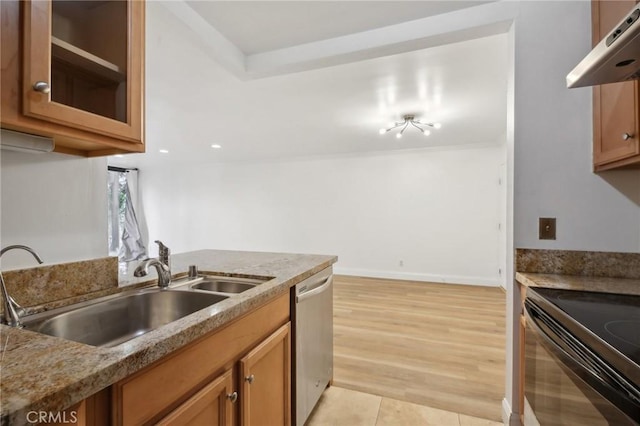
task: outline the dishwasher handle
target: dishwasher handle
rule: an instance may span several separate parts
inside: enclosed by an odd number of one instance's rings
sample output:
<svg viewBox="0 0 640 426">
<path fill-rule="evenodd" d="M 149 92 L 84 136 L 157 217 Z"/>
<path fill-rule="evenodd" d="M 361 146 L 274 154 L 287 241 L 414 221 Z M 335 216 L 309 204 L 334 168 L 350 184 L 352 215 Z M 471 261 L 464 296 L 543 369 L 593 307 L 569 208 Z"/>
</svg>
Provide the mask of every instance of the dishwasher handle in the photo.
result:
<svg viewBox="0 0 640 426">
<path fill-rule="evenodd" d="M 302 293 L 296 296 L 296 303 L 300 303 L 307 299 L 315 296 L 323 292 L 328 289 L 331 285 L 333 280 L 333 275 L 329 275 L 323 284 L 308 291 Z"/>
</svg>

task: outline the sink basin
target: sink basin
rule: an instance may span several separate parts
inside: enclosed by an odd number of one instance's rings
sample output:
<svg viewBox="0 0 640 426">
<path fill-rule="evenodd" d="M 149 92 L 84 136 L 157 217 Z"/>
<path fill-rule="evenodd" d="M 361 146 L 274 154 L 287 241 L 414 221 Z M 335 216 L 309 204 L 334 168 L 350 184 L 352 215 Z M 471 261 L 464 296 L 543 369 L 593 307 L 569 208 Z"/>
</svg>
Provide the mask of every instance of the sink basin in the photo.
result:
<svg viewBox="0 0 640 426">
<path fill-rule="evenodd" d="M 240 293 L 254 287 L 259 283 L 250 283 L 244 280 L 242 281 L 238 280 L 218 279 L 207 278 L 202 281 L 192 285 L 192 289 L 202 290 L 225 293 Z"/>
<path fill-rule="evenodd" d="M 109 297 L 102 301 L 63 308 L 64 312 L 57 313 L 53 311 L 24 318 L 25 328 L 45 334 L 95 346 L 111 347 L 119 344 L 226 299 L 225 295 L 169 290 L 151 289 L 138 292 Z"/>
<path fill-rule="evenodd" d="M 252 289 L 258 285 L 273 279 L 273 277 L 243 276 L 233 276 L 209 274 L 205 273 L 194 277 L 184 277 L 173 281 L 172 284 L 176 288 L 186 288 L 200 292 L 214 292 L 229 296 L 243 292 Z"/>
</svg>

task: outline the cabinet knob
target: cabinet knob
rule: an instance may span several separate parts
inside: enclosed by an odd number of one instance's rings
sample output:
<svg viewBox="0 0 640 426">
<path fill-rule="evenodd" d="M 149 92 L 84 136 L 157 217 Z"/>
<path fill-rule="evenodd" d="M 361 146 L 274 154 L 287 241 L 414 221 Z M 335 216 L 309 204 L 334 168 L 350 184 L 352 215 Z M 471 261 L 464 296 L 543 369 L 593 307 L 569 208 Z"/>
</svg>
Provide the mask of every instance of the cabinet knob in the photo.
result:
<svg viewBox="0 0 640 426">
<path fill-rule="evenodd" d="M 227 398 L 232 402 L 230 403 L 234 403 L 236 402 L 238 397 L 238 393 L 235 391 L 232 393 L 227 395 Z"/>
<path fill-rule="evenodd" d="M 48 83 L 43 81 L 38 81 L 33 85 L 33 89 L 38 92 L 45 93 L 43 94 L 48 94 L 50 91 L 50 87 Z"/>
<path fill-rule="evenodd" d="M 250 384 L 252 384 L 255 378 L 253 374 L 252 375 L 245 377 L 245 381 L 246 381 Z"/>
<path fill-rule="evenodd" d="M 629 133 L 624 133 L 622 136 L 623 140 L 625 140 L 625 141 L 630 139 L 634 136 Z"/>
</svg>

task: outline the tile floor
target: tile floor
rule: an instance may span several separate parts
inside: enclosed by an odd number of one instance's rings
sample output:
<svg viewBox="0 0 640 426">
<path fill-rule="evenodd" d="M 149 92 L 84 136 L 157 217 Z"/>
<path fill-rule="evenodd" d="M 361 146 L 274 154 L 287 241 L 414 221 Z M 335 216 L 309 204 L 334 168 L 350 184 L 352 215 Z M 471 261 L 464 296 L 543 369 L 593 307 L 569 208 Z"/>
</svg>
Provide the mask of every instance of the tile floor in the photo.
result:
<svg viewBox="0 0 640 426">
<path fill-rule="evenodd" d="M 502 426 L 501 423 L 415 404 L 332 386 L 325 391 L 318 404 L 310 416 L 307 426 Z"/>
</svg>

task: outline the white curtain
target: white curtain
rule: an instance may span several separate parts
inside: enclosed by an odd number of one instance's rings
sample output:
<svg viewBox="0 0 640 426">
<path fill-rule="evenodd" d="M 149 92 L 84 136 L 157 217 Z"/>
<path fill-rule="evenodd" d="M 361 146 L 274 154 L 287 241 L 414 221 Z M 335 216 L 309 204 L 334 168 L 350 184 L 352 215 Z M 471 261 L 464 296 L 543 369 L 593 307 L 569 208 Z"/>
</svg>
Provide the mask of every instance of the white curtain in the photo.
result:
<svg viewBox="0 0 640 426">
<path fill-rule="evenodd" d="M 136 177 L 130 174 L 137 174 L 137 170 L 114 169 L 109 169 L 109 177 L 108 181 L 109 189 L 109 252 L 113 255 L 117 254 L 120 261 L 128 261 L 144 259 L 148 256 L 143 242 L 138 221 L 136 217 L 134 192 L 129 185 L 138 183 Z"/>
</svg>

